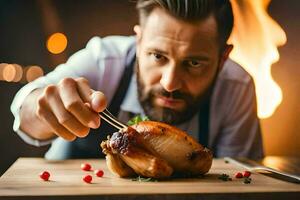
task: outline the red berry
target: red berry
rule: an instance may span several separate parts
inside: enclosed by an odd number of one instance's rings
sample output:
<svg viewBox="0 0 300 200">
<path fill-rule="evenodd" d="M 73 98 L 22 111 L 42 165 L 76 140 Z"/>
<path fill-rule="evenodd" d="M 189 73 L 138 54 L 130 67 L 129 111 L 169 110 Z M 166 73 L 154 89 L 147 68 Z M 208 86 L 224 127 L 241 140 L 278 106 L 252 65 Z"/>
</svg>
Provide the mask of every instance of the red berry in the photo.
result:
<svg viewBox="0 0 300 200">
<path fill-rule="evenodd" d="M 237 172 L 239 173 L 236 173 L 235 177 L 238 178 L 243 178 L 243 174 L 241 172 Z"/>
<path fill-rule="evenodd" d="M 41 172 L 39 176 L 41 176 L 39 177 L 45 181 L 48 181 L 50 176 L 50 173 L 48 171 L 44 171 L 42 172 Z"/>
<path fill-rule="evenodd" d="M 244 171 L 244 172 L 243 176 L 248 178 L 249 177 L 251 176 L 251 172 L 249 171 Z"/>
<path fill-rule="evenodd" d="M 83 177 L 83 181 L 87 183 L 91 183 L 92 179 L 92 176 L 90 175 L 86 175 Z"/>
<path fill-rule="evenodd" d="M 100 170 L 95 170 L 94 172 L 97 177 L 102 177 L 104 174 L 103 170 L 99 169 Z"/>
<path fill-rule="evenodd" d="M 81 169 L 85 171 L 90 171 L 92 167 L 91 166 L 90 164 L 86 163 L 82 163 L 81 165 Z"/>
</svg>

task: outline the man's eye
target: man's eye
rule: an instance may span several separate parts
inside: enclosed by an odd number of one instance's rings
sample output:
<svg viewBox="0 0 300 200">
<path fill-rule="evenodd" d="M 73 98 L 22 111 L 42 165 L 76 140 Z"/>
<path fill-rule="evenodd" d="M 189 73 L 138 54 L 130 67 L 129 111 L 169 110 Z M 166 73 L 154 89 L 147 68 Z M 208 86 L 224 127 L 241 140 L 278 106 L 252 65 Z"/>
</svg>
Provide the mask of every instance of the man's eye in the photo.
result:
<svg viewBox="0 0 300 200">
<path fill-rule="evenodd" d="M 187 61 L 187 64 L 191 67 L 198 68 L 203 66 L 202 63 L 196 60 L 189 60 L 191 61 Z"/>
<path fill-rule="evenodd" d="M 163 55 L 155 53 L 152 53 L 152 57 L 153 56 L 155 60 L 161 60 L 165 57 Z"/>
</svg>

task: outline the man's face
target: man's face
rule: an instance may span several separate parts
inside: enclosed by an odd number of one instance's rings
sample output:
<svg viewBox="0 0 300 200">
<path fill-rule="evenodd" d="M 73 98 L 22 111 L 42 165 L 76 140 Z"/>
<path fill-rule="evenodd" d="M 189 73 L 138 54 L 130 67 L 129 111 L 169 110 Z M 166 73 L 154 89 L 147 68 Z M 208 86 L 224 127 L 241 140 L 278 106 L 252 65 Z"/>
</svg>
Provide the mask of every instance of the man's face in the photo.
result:
<svg viewBox="0 0 300 200">
<path fill-rule="evenodd" d="M 151 13 L 142 26 L 136 26 L 135 31 L 137 34 L 137 70 L 139 94 L 139 99 L 143 108 L 150 119 L 173 124 L 179 124 L 191 118 L 198 110 L 200 104 L 214 80 L 219 69 L 219 47 L 217 41 L 217 27 L 215 19 L 212 15 L 204 20 L 190 23 L 179 20 L 170 15 L 161 8 L 156 8 Z"/>
</svg>

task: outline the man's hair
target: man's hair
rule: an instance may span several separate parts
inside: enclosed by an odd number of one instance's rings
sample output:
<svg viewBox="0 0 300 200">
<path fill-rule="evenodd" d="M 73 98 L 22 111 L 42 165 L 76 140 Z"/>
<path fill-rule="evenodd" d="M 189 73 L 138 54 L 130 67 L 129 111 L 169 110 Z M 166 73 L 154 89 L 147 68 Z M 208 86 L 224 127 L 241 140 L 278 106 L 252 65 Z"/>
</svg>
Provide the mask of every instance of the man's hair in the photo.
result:
<svg viewBox="0 0 300 200">
<path fill-rule="evenodd" d="M 138 0 L 136 7 L 138 11 L 139 15 L 140 25 L 144 22 L 155 7 L 160 7 L 164 9 L 173 16 L 182 20 L 189 22 L 191 22 L 205 19 L 211 15 L 215 17 L 217 25 L 218 31 L 218 38 L 221 49 L 225 46 L 228 39 L 231 33 L 233 25 L 233 17 L 232 8 L 229 0 Z"/>
</svg>

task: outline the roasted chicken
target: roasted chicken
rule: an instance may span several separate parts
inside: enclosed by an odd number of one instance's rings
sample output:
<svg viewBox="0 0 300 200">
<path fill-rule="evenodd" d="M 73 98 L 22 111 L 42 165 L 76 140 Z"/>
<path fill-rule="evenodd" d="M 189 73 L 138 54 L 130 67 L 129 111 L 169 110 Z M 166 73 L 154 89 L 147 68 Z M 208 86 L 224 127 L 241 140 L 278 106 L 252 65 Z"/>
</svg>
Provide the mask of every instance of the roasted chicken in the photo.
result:
<svg viewBox="0 0 300 200">
<path fill-rule="evenodd" d="M 212 154 L 210 150 L 204 147 L 182 130 L 164 123 L 151 121 L 144 121 L 115 133 L 105 141 L 102 142 L 101 145 L 103 152 L 106 156 L 106 161 L 110 171 L 120 177 L 129 177 L 137 175 L 155 178 L 166 178 L 172 176 L 173 174 L 197 176 L 207 173 L 211 167 L 212 163 Z"/>
</svg>

